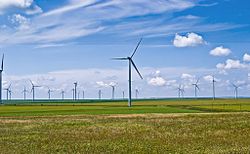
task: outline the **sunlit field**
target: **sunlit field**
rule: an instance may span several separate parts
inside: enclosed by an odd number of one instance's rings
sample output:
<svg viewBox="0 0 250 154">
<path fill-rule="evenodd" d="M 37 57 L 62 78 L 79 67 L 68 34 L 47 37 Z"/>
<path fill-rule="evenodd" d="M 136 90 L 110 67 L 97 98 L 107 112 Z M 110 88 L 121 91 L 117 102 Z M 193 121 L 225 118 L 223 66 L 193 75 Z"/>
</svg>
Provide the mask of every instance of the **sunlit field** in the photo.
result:
<svg viewBox="0 0 250 154">
<path fill-rule="evenodd" d="M 187 99 L 185 100 L 138 100 L 133 103 L 133 107 L 129 108 L 126 101 L 109 101 L 97 102 L 93 101 L 63 102 L 24 102 L 16 101 L 0 106 L 0 143 L 1 153 L 249 153 L 250 149 L 250 99 L 244 99 L 235 100 L 231 99 L 223 99 L 215 100 L 201 99 L 195 100 Z"/>
</svg>

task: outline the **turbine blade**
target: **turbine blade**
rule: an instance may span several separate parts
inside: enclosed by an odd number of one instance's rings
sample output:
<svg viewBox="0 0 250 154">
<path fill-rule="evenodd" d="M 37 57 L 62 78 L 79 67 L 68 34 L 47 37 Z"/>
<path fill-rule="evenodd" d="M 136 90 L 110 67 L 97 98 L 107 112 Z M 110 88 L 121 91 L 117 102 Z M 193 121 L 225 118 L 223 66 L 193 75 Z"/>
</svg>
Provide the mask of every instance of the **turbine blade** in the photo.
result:
<svg viewBox="0 0 250 154">
<path fill-rule="evenodd" d="M 33 82 L 29 79 L 29 80 L 32 85 L 33 86 L 34 86 Z"/>
<path fill-rule="evenodd" d="M 141 38 L 136 47 L 133 53 L 130 58 L 132 58 L 135 54 L 142 41 L 143 38 Z"/>
<path fill-rule="evenodd" d="M 141 79 L 143 79 L 143 78 L 136 66 L 132 59 L 131 58 L 131 62 L 133 66 L 137 72 Z"/>
<path fill-rule="evenodd" d="M 128 58 L 124 58 L 123 57 L 119 58 L 113 58 L 110 60 L 128 60 Z"/>
<path fill-rule="evenodd" d="M 196 86 L 199 82 L 200 78 L 198 78 L 196 82 Z"/>
<path fill-rule="evenodd" d="M 196 85 L 197 88 L 200 92 L 200 89 L 198 85 Z"/>
</svg>

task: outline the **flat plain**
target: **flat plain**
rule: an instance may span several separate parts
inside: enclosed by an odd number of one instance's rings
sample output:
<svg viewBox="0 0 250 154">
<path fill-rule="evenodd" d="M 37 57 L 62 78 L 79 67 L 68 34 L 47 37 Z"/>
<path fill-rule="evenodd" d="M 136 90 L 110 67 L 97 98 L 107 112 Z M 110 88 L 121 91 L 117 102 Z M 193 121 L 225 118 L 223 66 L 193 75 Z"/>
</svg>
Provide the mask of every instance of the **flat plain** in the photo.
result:
<svg viewBox="0 0 250 154">
<path fill-rule="evenodd" d="M 131 108 L 126 107 L 126 102 L 122 101 L 86 102 L 59 102 L 19 103 L 15 102 L 0 106 L 0 153 L 250 153 L 250 99 L 244 99 L 235 100 L 231 99 L 222 99 L 216 100 L 202 99 L 194 100 L 188 99 L 186 100 L 141 100 L 134 102 Z"/>
</svg>

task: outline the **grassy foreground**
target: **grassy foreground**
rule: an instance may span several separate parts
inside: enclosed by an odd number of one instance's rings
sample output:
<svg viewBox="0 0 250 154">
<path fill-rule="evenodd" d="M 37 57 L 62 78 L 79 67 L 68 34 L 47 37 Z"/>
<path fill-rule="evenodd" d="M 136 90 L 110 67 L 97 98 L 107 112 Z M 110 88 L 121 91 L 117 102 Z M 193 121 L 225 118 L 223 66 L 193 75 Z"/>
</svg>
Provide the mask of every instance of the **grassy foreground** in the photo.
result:
<svg viewBox="0 0 250 154">
<path fill-rule="evenodd" d="M 249 153 L 250 149 L 250 113 L 220 113 L 214 114 L 210 113 L 202 114 L 188 114 L 180 113 L 178 114 L 142 114 L 130 115 L 126 114 L 120 115 L 86 115 L 64 116 L 22 117 L 0 117 L 0 153 Z"/>
<path fill-rule="evenodd" d="M 208 100 L 161 100 L 141 101 L 135 102 L 132 108 L 126 107 L 126 102 L 80 103 L 37 103 L 29 104 L 25 103 L 0 106 L 0 153 L 103 153 L 250 153 L 250 102 L 247 98 L 241 100 L 218 100 L 214 101 Z"/>
</svg>

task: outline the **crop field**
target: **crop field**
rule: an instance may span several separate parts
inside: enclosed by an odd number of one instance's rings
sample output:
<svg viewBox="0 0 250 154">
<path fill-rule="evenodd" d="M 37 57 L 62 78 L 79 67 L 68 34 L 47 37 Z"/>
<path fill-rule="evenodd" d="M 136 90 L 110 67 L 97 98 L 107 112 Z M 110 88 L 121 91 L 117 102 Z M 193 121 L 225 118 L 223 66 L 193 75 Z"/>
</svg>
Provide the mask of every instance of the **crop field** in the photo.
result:
<svg viewBox="0 0 250 154">
<path fill-rule="evenodd" d="M 219 99 L 214 101 L 206 99 L 191 100 L 190 98 L 183 100 L 139 100 L 134 102 L 132 107 L 128 109 L 126 101 L 117 101 L 91 102 L 87 101 L 71 102 L 11 102 L 0 106 L 0 153 L 250 153 L 250 99 L 244 99 L 235 100 L 231 99 Z"/>
</svg>

